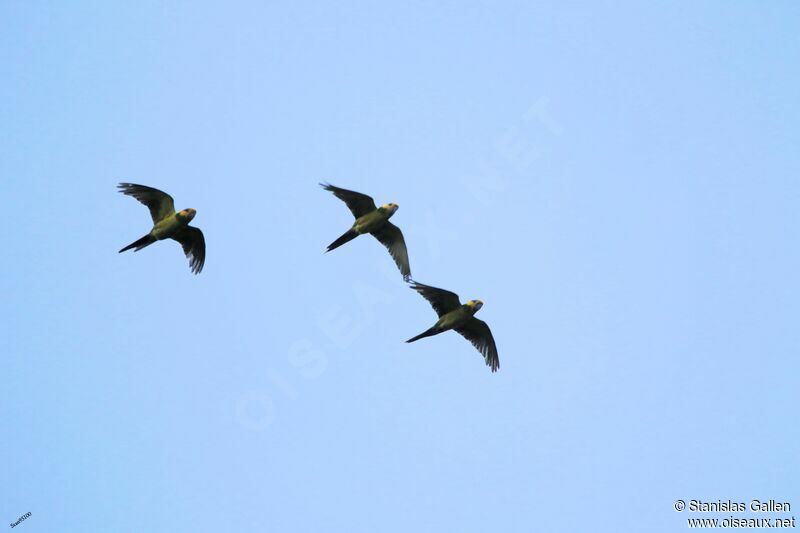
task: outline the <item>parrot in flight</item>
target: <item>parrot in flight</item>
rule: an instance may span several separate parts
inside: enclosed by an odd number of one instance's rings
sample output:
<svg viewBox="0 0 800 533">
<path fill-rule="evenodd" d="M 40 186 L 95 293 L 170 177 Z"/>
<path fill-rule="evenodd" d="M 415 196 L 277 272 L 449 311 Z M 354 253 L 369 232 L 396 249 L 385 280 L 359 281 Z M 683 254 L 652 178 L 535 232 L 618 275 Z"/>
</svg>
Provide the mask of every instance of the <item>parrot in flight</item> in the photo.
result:
<svg viewBox="0 0 800 533">
<path fill-rule="evenodd" d="M 148 207 L 153 221 L 153 227 L 148 234 L 119 250 L 120 253 L 130 249 L 138 251 L 159 240 L 172 239 L 180 243 L 185 254 L 189 260 L 191 270 L 195 275 L 202 271 L 205 259 L 205 239 L 201 230 L 188 224 L 196 216 L 196 209 L 190 208 L 175 212 L 173 197 L 164 192 L 151 187 L 129 183 L 118 184 L 119 192 L 132 197 Z"/>
<path fill-rule="evenodd" d="M 462 305 L 457 294 L 449 291 L 414 282 L 409 286 L 424 297 L 432 306 L 440 318 L 432 327 L 420 334 L 406 341 L 409 343 L 450 330 L 454 330 L 471 342 L 476 349 L 481 353 L 492 372 L 496 372 L 499 367 L 499 360 L 495 341 L 488 325 L 483 321 L 474 317 L 484 304 L 481 300 L 471 300 Z"/>
<path fill-rule="evenodd" d="M 401 230 L 388 221 L 400 207 L 396 204 L 391 203 L 376 207 L 375 201 L 371 197 L 364 194 L 344 189 L 328 184 L 319 184 L 326 190 L 331 192 L 346 204 L 356 219 L 351 228 L 328 246 L 326 252 L 330 252 L 360 235 L 368 233 L 372 235 L 387 248 L 406 282 L 411 278 L 411 274 L 406 244 Z"/>
</svg>

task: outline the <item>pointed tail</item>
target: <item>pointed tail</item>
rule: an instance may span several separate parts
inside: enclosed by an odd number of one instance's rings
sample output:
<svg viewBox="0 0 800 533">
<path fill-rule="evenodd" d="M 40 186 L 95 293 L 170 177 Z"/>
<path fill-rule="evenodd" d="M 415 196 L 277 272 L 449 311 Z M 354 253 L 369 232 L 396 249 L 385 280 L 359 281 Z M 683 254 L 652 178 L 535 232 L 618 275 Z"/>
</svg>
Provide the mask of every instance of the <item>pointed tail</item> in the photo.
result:
<svg viewBox="0 0 800 533">
<path fill-rule="evenodd" d="M 328 246 L 326 252 L 331 251 L 346 243 L 355 238 L 359 235 L 354 229 L 350 229 L 337 239 Z"/>
<path fill-rule="evenodd" d="M 118 252 L 120 253 L 128 250 L 135 247 L 135 252 L 151 244 L 157 240 L 150 234 L 148 234 L 143 237 L 123 248 Z"/>
<path fill-rule="evenodd" d="M 423 338 L 435 335 L 441 332 L 436 326 L 430 328 L 424 332 L 406 341 L 408 343 L 414 342 L 422 338 Z"/>
</svg>

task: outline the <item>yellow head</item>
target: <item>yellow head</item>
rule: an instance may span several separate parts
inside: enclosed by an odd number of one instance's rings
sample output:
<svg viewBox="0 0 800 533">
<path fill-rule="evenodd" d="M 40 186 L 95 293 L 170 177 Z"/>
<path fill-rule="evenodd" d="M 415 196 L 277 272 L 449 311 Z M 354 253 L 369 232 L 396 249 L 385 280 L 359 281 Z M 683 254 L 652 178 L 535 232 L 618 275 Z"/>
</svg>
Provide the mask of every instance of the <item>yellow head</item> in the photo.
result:
<svg viewBox="0 0 800 533">
<path fill-rule="evenodd" d="M 472 310 L 473 314 L 474 313 L 481 309 L 482 305 L 483 307 L 483 302 L 480 300 L 471 300 L 465 304 Z"/>
<path fill-rule="evenodd" d="M 398 204 L 393 203 L 389 203 L 381 206 L 382 208 L 383 209 L 387 211 L 391 214 L 393 214 L 398 210 L 399 206 Z"/>
<path fill-rule="evenodd" d="M 188 209 L 184 209 L 177 213 L 178 214 L 180 218 L 184 219 L 187 223 L 192 220 L 195 216 L 196 214 L 196 210 L 192 208 L 186 208 Z"/>
</svg>

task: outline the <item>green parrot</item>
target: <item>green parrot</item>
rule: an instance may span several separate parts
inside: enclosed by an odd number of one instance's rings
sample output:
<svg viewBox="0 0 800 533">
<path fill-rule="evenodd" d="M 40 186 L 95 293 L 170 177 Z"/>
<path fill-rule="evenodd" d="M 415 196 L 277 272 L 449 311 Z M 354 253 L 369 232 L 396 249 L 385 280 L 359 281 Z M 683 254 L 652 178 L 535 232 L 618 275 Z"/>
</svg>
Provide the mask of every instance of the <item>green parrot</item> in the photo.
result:
<svg viewBox="0 0 800 533">
<path fill-rule="evenodd" d="M 192 208 L 185 209 L 178 212 L 175 211 L 173 197 L 157 189 L 141 185 L 126 183 L 120 183 L 118 187 L 122 193 L 133 197 L 149 208 L 154 226 L 148 234 L 120 250 L 120 253 L 132 248 L 137 251 L 157 241 L 170 238 L 180 243 L 185 254 L 189 258 L 191 271 L 196 274 L 200 273 L 204 265 L 205 257 L 205 240 L 201 230 L 188 224 L 196 216 L 196 210 Z"/>
<path fill-rule="evenodd" d="M 490 329 L 486 323 L 474 317 L 477 311 L 483 306 L 483 302 L 479 300 L 471 300 L 465 304 L 461 304 L 458 295 L 452 292 L 418 283 L 413 281 L 410 287 L 424 297 L 432 306 L 440 318 L 431 328 L 405 342 L 411 343 L 425 337 L 433 336 L 448 330 L 454 330 L 471 342 L 481 353 L 492 372 L 496 372 L 499 367 L 499 360 L 496 345 Z"/>
<path fill-rule="evenodd" d="M 345 202 L 356 219 L 351 228 L 327 247 L 326 253 L 333 250 L 362 234 L 370 233 L 388 249 L 405 280 L 409 280 L 411 275 L 407 249 L 402 232 L 399 228 L 388 221 L 400 206 L 393 203 L 385 204 L 378 208 L 371 197 L 364 194 L 336 187 L 329 184 L 320 184 L 324 189 L 333 193 L 336 197 Z"/>
</svg>

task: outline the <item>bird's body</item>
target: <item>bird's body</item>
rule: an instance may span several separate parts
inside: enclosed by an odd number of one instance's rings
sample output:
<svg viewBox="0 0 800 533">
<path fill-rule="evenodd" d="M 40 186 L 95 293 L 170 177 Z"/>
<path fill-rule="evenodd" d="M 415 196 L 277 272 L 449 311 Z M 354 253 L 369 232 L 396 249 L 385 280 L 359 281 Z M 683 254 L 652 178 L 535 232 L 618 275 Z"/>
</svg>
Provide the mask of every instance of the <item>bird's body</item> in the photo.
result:
<svg viewBox="0 0 800 533">
<path fill-rule="evenodd" d="M 191 210 L 189 213 L 177 212 L 166 218 L 155 223 L 150 233 L 157 240 L 162 240 L 171 238 L 183 229 L 187 227 L 189 223 L 194 216 L 194 210 Z"/>
<path fill-rule="evenodd" d="M 484 357 L 487 365 L 494 373 L 499 367 L 499 359 L 494 339 L 487 324 L 474 316 L 483 305 L 481 300 L 471 300 L 465 304 L 461 304 L 458 295 L 452 292 L 414 282 L 410 287 L 422 295 L 432 306 L 440 317 L 432 327 L 405 342 L 411 343 L 426 337 L 437 335 L 446 331 L 454 330 L 469 340 L 481 353 Z"/>
<path fill-rule="evenodd" d="M 446 314 L 437 321 L 435 327 L 441 331 L 446 331 L 451 329 L 455 329 L 463 325 L 471 318 L 472 318 L 477 310 L 474 305 L 465 304 Z"/>
<path fill-rule="evenodd" d="M 123 194 L 132 196 L 149 208 L 153 222 L 153 227 L 149 233 L 136 241 L 121 249 L 120 253 L 130 249 L 138 251 L 157 241 L 167 239 L 173 239 L 181 244 L 185 254 L 190 260 L 190 267 L 195 274 L 199 273 L 203 268 L 205 257 L 205 241 L 202 231 L 195 227 L 188 225 L 196 214 L 196 210 L 191 208 L 175 212 L 173 198 L 160 190 L 145 186 L 127 183 L 120 183 L 119 188 Z"/>
<path fill-rule="evenodd" d="M 408 342 L 413 342 L 422 338 L 445 332 L 445 331 L 457 329 L 467 324 L 483 303 L 479 301 L 470 301 L 443 315 L 439 319 L 431 328 L 407 341 Z"/>
<path fill-rule="evenodd" d="M 350 229 L 329 245 L 326 251 L 332 251 L 360 235 L 371 234 L 388 249 L 405 280 L 410 279 L 411 274 L 407 250 L 403 235 L 399 228 L 388 221 L 400 207 L 396 204 L 391 203 L 377 207 L 372 198 L 364 194 L 339 188 L 328 184 L 321 184 L 323 188 L 331 192 L 338 198 L 344 201 L 356 219 Z"/>
<path fill-rule="evenodd" d="M 361 235 L 381 229 L 393 214 L 396 210 L 389 209 L 384 207 L 380 207 L 356 219 L 352 227 L 359 235 Z"/>
</svg>

